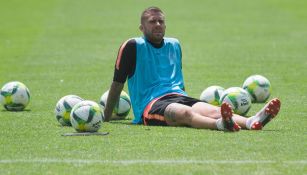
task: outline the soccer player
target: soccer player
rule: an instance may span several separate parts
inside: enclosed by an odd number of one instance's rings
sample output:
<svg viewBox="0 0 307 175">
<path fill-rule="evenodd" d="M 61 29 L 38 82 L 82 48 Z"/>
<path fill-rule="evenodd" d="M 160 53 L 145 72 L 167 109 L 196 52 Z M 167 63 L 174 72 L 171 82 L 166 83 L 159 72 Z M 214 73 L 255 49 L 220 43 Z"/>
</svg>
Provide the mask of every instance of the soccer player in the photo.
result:
<svg viewBox="0 0 307 175">
<path fill-rule="evenodd" d="M 105 114 L 105 121 L 110 121 L 113 109 L 127 80 L 134 116 L 133 124 L 138 124 L 168 126 L 187 126 L 195 128 L 212 129 L 227 131 L 239 131 L 241 128 L 246 129 L 259 130 L 275 117 L 279 111 L 280 107 L 280 101 L 276 98 L 270 101 L 254 116 L 248 118 L 234 114 L 229 104 L 225 103 L 218 107 L 202 102 L 199 100 L 186 95 L 182 72 L 182 56 L 181 49 L 178 39 L 172 38 L 164 37 L 166 26 L 164 13 L 157 7 L 149 7 L 143 11 L 139 28 L 144 35 L 141 37 L 133 38 L 128 40 L 122 44 L 119 50 L 115 66 L 113 81 L 111 85 L 104 114 Z"/>
</svg>

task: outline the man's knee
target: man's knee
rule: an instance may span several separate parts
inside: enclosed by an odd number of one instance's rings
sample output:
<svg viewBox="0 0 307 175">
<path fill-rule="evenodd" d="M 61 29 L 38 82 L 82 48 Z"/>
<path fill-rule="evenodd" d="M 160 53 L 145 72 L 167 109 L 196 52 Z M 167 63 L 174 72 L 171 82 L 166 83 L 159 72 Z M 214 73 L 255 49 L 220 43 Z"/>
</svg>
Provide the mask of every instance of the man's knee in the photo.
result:
<svg viewBox="0 0 307 175">
<path fill-rule="evenodd" d="M 168 124 L 173 125 L 189 125 L 192 119 L 194 113 L 191 107 L 184 105 L 174 103 L 169 105 L 168 106 L 165 111 L 165 118 L 168 123 Z"/>
</svg>

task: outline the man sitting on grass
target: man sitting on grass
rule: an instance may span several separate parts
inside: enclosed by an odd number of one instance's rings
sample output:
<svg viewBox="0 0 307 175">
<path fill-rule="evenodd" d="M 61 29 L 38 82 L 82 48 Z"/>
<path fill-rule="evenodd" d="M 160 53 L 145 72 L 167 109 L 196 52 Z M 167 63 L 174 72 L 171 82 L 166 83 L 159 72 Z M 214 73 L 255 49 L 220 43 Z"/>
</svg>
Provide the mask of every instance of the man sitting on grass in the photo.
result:
<svg viewBox="0 0 307 175">
<path fill-rule="evenodd" d="M 218 107 L 203 102 L 194 98 L 188 97 L 184 89 L 184 85 L 182 71 L 182 58 L 181 49 L 178 39 L 172 38 L 164 37 L 166 27 L 164 14 L 158 7 L 149 7 L 143 11 L 139 28 L 143 33 L 142 37 L 130 39 L 123 43 L 120 47 L 115 65 L 114 78 L 109 93 L 105 110 L 105 121 L 109 121 L 114 107 L 119 98 L 121 92 L 127 79 L 128 79 L 128 87 L 134 114 L 134 118 L 133 123 L 138 124 L 168 126 L 189 126 L 194 128 L 215 129 L 226 131 L 238 131 L 241 129 L 261 130 L 269 121 L 277 115 L 280 109 L 280 103 L 279 99 L 275 98 L 270 101 L 255 115 L 249 118 L 234 114 L 229 104 L 225 103 Z"/>
</svg>

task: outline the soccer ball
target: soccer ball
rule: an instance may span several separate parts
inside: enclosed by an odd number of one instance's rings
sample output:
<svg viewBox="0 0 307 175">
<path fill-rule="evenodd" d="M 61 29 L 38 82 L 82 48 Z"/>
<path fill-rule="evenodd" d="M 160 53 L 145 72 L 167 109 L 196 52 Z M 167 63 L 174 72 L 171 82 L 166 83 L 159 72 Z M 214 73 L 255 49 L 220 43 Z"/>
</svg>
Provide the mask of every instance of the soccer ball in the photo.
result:
<svg viewBox="0 0 307 175">
<path fill-rule="evenodd" d="M 13 81 L 13 82 L 6 83 L 2 88 L 0 92 L 0 102 L 4 107 L 6 110 L 11 111 L 21 111 L 29 104 L 30 98 L 30 93 L 28 88 L 22 83 L 17 81 Z"/>
<path fill-rule="evenodd" d="M 230 104 L 234 112 L 234 113 L 245 116 L 249 110 L 251 106 L 251 100 L 247 92 L 243 89 L 239 87 L 232 87 L 225 90 L 222 95 L 220 101 L 221 105 L 224 102 Z"/>
<path fill-rule="evenodd" d="M 122 91 L 120 95 L 119 102 L 117 102 L 113 111 L 113 115 L 114 113 L 116 118 L 122 119 L 126 118 L 126 117 L 129 113 L 131 109 L 131 103 L 129 95 L 124 91 Z M 109 91 L 107 91 L 101 96 L 99 104 L 101 108 L 104 109 L 107 103 L 107 100 Z"/>
<path fill-rule="evenodd" d="M 67 95 L 63 97 L 57 102 L 55 109 L 55 114 L 56 118 L 61 125 L 64 126 L 71 126 L 70 117 L 70 113 L 72 109 L 75 105 L 84 100 L 80 97 L 75 95 Z"/>
<path fill-rule="evenodd" d="M 84 100 L 75 105 L 72 109 L 70 115 L 70 121 L 75 130 L 79 132 L 97 132 L 101 127 L 101 125 L 104 120 L 104 115 L 102 110 L 96 102 L 88 100 Z"/>
<path fill-rule="evenodd" d="M 220 100 L 221 95 L 225 89 L 223 87 L 219 86 L 211 86 L 209 87 L 204 90 L 203 91 L 200 96 L 200 100 L 213 105 L 215 106 L 219 106 L 220 104 L 219 100 Z"/>
<path fill-rule="evenodd" d="M 270 96 L 271 92 L 271 85 L 269 80 L 263 76 L 261 75 L 252 75 L 245 80 L 243 84 L 243 89 L 245 89 L 249 94 L 252 102 L 262 103 L 267 101 Z"/>
</svg>

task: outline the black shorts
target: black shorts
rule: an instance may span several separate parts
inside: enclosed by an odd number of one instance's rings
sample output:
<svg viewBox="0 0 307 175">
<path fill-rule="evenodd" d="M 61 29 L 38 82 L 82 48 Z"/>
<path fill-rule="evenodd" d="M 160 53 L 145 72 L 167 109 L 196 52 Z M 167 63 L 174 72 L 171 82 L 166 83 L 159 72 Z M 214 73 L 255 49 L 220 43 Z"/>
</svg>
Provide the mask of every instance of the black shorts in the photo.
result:
<svg viewBox="0 0 307 175">
<path fill-rule="evenodd" d="M 195 103 L 200 102 L 202 102 L 198 99 L 197 99 L 190 97 L 177 94 L 171 94 L 162 97 L 158 99 L 154 100 L 145 108 L 143 116 L 144 125 L 159 126 L 167 126 L 167 124 L 164 117 L 164 112 L 167 106 L 172 103 L 177 103 L 189 106 L 193 106 Z"/>
</svg>

